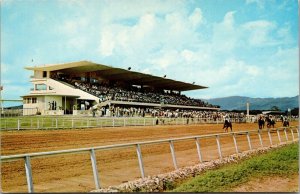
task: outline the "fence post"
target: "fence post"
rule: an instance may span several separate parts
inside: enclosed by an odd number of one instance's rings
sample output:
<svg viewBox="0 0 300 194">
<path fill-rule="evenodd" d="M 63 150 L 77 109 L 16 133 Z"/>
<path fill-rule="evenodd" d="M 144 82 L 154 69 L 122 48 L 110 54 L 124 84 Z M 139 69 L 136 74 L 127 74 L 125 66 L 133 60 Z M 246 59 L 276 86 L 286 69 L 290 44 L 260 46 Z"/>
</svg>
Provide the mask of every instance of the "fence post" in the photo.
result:
<svg viewBox="0 0 300 194">
<path fill-rule="evenodd" d="M 100 185 L 98 172 L 96 160 L 95 154 L 95 150 L 92 148 L 90 151 L 90 155 L 92 166 L 94 178 L 96 189 L 100 189 Z"/>
<path fill-rule="evenodd" d="M 115 126 L 115 118 L 113 116 L 112 124 L 114 128 Z"/>
<path fill-rule="evenodd" d="M 277 130 L 278 140 L 279 138 L 279 143 L 281 143 L 281 137 L 280 136 L 279 129 L 275 129 Z"/>
<path fill-rule="evenodd" d="M 141 149 L 139 144 L 136 144 L 136 148 L 138 159 L 140 169 L 141 173 L 141 177 L 144 178 L 145 178 L 144 168 L 143 163 Z"/>
<path fill-rule="evenodd" d="M 235 148 L 237 155 L 239 153 L 236 139 L 236 135 L 237 134 L 233 133 L 233 137 Z"/>
<path fill-rule="evenodd" d="M 291 127 L 292 140 L 295 141 L 294 136 L 293 129 Z"/>
<path fill-rule="evenodd" d="M 270 129 L 268 129 L 268 134 L 271 146 L 273 145 L 272 142 L 272 138 L 270 133 Z"/>
<path fill-rule="evenodd" d="M 178 168 L 176 158 L 174 147 L 173 141 L 171 140 L 169 141 L 172 157 L 174 166 L 177 171 Z"/>
<path fill-rule="evenodd" d="M 18 119 L 17 124 L 17 129 L 20 130 L 20 119 Z"/>
<path fill-rule="evenodd" d="M 219 135 L 216 135 L 216 139 L 218 148 L 218 152 L 219 152 L 220 159 L 222 159 L 222 155 L 221 148 L 220 144 Z"/>
<path fill-rule="evenodd" d="M 197 151 L 199 159 L 200 162 L 204 162 L 202 161 L 202 157 L 200 147 L 199 138 L 195 138 L 196 145 L 197 147 Z"/>
<path fill-rule="evenodd" d="M 286 128 L 284 128 L 285 138 L 286 136 L 286 141 L 288 141 L 288 136 L 287 135 Z"/>
<path fill-rule="evenodd" d="M 261 131 L 259 129 L 258 134 L 261 146 L 262 147 L 263 147 L 263 143 L 262 138 L 260 133 Z"/>
<path fill-rule="evenodd" d="M 144 117 L 144 126 L 146 126 L 146 122 Z"/>
<path fill-rule="evenodd" d="M 71 127 L 74 128 L 74 118 L 72 118 L 71 123 Z"/>
<path fill-rule="evenodd" d="M 252 144 L 251 146 L 250 135 L 248 131 L 247 134 L 247 138 L 249 146 L 249 149 L 252 150 Z"/>
<path fill-rule="evenodd" d="M 25 164 L 26 178 L 27 182 L 28 190 L 29 193 L 33 193 L 34 191 L 32 176 L 32 171 L 30 161 L 30 156 L 25 156 Z"/>
<path fill-rule="evenodd" d="M 55 121 L 56 119 L 56 128 L 58 128 L 58 119 L 56 117 Z"/>
<path fill-rule="evenodd" d="M 31 125 L 30 124 L 31 128 L 33 128 L 32 123 L 32 118 L 30 119 Z"/>
</svg>

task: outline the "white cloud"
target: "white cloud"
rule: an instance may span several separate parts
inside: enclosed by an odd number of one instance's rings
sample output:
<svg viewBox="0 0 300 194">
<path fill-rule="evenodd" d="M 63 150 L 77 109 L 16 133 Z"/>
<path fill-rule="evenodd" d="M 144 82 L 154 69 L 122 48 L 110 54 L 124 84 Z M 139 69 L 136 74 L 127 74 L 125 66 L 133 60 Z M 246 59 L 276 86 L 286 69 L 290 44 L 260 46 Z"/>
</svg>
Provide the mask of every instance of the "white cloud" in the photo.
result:
<svg viewBox="0 0 300 194">
<path fill-rule="evenodd" d="M 255 4 L 259 7 L 257 8 L 263 9 L 265 7 L 265 3 L 264 0 L 246 0 L 246 4 Z"/>
<path fill-rule="evenodd" d="M 270 33 L 276 28 L 276 25 L 272 22 L 271 22 L 264 20 L 257 20 L 259 21 L 254 21 L 248 22 L 246 23 L 242 26 L 249 35 L 248 43 L 252 46 L 261 46 L 272 45 L 276 43 L 276 41 L 272 38 Z"/>
<path fill-rule="evenodd" d="M 203 23 L 203 17 L 202 12 L 200 8 L 196 8 L 193 13 L 188 17 L 190 18 L 188 18 L 191 23 L 192 27 L 195 28 L 202 23 Z"/>
<path fill-rule="evenodd" d="M 216 51 L 229 52 L 236 47 L 237 41 L 239 38 L 239 33 L 235 25 L 234 14 L 236 13 L 233 11 L 226 13 L 222 22 L 214 24 L 213 29 L 213 39 L 212 37 L 213 45 L 213 49 Z"/>
<path fill-rule="evenodd" d="M 179 55 L 178 51 L 174 50 L 170 51 L 168 51 L 163 53 L 163 55 L 158 58 L 150 60 L 151 63 L 155 66 L 156 66 L 155 68 L 159 67 L 159 69 L 167 69 L 165 68 L 172 66 L 170 67 L 175 67 L 179 65 L 181 60 Z"/>
<path fill-rule="evenodd" d="M 181 0 L 177 0 L 175 3 L 173 0 L 159 1 L 161 0 L 149 0 L 141 1 L 137 0 L 123 1 L 113 1 L 107 0 L 105 1 L 101 1 L 101 4 L 106 6 L 100 6 L 103 8 L 99 11 L 101 19 L 102 18 L 106 18 L 104 22 L 109 24 L 109 23 L 131 18 L 137 18 L 146 13 L 165 14 L 172 12 L 183 10 L 185 6 L 185 2 Z"/>
</svg>

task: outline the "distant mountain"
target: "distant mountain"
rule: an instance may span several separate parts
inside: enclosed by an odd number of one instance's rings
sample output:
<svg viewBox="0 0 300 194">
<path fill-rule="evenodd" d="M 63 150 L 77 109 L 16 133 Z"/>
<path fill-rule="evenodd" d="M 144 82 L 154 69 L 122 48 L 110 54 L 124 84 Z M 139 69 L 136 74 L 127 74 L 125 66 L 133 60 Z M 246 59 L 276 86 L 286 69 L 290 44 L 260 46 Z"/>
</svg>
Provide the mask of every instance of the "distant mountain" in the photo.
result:
<svg viewBox="0 0 300 194">
<path fill-rule="evenodd" d="M 254 98 L 238 96 L 233 96 L 220 98 L 206 99 L 201 99 L 211 104 L 221 106 L 221 110 L 246 110 L 246 103 L 249 102 L 250 104 L 250 110 L 270 110 L 273 106 L 277 106 L 281 111 L 287 111 L 288 108 L 292 109 L 294 108 L 298 108 L 299 106 L 299 95 L 293 97 L 271 98 Z"/>
</svg>

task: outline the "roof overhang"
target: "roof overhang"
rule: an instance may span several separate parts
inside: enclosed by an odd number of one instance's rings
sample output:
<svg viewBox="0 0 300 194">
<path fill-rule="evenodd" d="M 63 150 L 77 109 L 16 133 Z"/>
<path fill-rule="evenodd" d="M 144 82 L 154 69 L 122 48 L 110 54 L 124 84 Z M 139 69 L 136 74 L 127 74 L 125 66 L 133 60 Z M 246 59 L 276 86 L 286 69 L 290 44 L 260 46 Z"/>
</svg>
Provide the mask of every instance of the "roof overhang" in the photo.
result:
<svg viewBox="0 0 300 194">
<path fill-rule="evenodd" d="M 24 68 L 28 70 L 49 71 L 58 71 L 66 73 L 73 73 L 96 72 L 104 78 L 108 80 L 125 82 L 129 84 L 135 85 L 152 86 L 158 88 L 170 90 L 183 91 L 193 90 L 200 89 L 208 88 L 209 87 L 184 82 L 171 79 L 163 77 L 156 76 L 144 73 L 137 72 L 115 67 L 108 66 L 87 61 L 81 61 L 77 62 L 74 62 L 62 64 L 44 65 L 41 66 L 27 67 Z"/>
<path fill-rule="evenodd" d="M 30 94 L 21 96 L 19 96 L 23 98 L 26 97 L 30 97 L 45 96 L 59 96 L 68 97 L 79 98 L 80 96 L 75 95 L 61 94 L 52 93 L 48 94 L 43 93 L 39 94 Z"/>
</svg>

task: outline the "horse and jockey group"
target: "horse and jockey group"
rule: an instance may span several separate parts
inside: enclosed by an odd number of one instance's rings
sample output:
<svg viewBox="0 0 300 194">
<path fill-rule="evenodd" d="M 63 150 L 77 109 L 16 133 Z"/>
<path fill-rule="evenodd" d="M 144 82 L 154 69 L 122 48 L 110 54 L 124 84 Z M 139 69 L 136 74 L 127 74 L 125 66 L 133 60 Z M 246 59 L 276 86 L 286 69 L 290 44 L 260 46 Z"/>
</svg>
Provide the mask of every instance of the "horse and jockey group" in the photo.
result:
<svg viewBox="0 0 300 194">
<path fill-rule="evenodd" d="M 275 121 L 275 117 L 274 117 L 271 115 L 265 115 L 267 116 L 260 115 L 258 121 L 258 123 L 259 129 L 263 129 L 265 125 L 265 121 L 267 124 L 267 128 L 271 128 L 270 127 L 274 128 L 276 123 Z M 281 115 L 280 119 L 282 123 L 283 127 L 287 127 L 289 126 L 289 122 L 287 117 L 282 115 Z"/>
<path fill-rule="evenodd" d="M 273 115 L 269 115 L 263 116 L 265 115 L 259 115 L 258 122 L 259 129 L 263 129 L 265 127 L 265 123 L 267 123 L 267 128 L 271 128 L 270 127 L 274 128 L 276 123 L 275 121 L 275 117 L 271 116 Z M 224 118 L 224 122 L 223 129 L 225 129 L 225 132 L 228 132 L 228 126 L 231 130 L 232 133 L 232 124 L 230 118 L 228 114 L 225 114 Z M 280 119 L 283 125 L 283 127 L 287 127 L 289 126 L 289 122 L 287 117 L 282 115 L 281 115 Z"/>
</svg>

